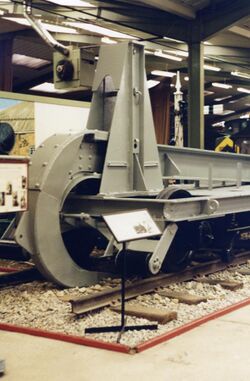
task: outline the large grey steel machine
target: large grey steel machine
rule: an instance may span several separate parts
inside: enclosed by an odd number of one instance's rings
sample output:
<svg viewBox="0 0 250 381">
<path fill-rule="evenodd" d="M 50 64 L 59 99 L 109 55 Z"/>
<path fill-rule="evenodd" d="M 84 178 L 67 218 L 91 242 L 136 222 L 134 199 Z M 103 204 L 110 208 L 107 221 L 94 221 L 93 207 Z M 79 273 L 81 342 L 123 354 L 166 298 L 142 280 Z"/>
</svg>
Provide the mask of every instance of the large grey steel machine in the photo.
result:
<svg viewBox="0 0 250 381">
<path fill-rule="evenodd" d="M 145 73 L 143 45 L 124 43 L 118 45 L 101 47 L 93 84 L 93 98 L 86 130 L 78 134 L 54 135 L 39 146 L 31 159 L 29 185 L 29 210 L 22 215 L 16 231 L 16 242 L 29 252 L 41 273 L 50 280 L 64 286 L 79 286 L 94 283 L 102 272 L 114 271 L 119 260 L 120 246 L 114 239 L 103 220 L 102 215 L 110 213 L 147 209 L 162 231 L 162 237 L 131 242 L 128 246 L 128 269 L 142 273 L 156 274 L 160 271 L 170 271 L 184 267 L 193 251 L 210 247 L 220 252 L 222 258 L 229 260 L 235 245 L 244 240 L 244 233 L 249 228 L 250 204 L 250 156 L 203 151 L 194 149 L 157 146 Z"/>
</svg>

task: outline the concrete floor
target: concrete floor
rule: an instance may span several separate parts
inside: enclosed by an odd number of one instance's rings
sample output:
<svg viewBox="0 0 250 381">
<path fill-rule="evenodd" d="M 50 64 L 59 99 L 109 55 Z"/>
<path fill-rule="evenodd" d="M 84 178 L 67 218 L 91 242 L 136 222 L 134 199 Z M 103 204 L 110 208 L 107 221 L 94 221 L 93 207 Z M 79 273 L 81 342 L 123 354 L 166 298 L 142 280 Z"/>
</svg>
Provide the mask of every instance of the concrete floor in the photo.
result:
<svg viewBox="0 0 250 381">
<path fill-rule="evenodd" d="M 4 358 L 6 362 L 6 374 L 1 378 L 5 381 L 116 381 L 130 380 L 147 381 L 225 381 L 249 381 L 250 377 L 250 305 L 241 309 L 205 324 L 171 340 L 139 354 L 133 355 L 123 354 L 102 350 L 26 335 L 0 331 L 0 358 Z"/>
</svg>

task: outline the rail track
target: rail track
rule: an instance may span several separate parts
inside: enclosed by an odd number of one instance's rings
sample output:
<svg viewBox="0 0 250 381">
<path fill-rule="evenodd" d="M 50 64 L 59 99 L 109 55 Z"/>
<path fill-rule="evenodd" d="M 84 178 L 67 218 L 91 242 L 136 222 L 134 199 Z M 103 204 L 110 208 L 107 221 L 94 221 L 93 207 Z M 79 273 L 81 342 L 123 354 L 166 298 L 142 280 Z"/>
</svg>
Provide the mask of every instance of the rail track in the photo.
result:
<svg viewBox="0 0 250 381">
<path fill-rule="evenodd" d="M 242 286 L 239 282 L 215 280 L 213 281 L 200 277 L 226 269 L 230 267 L 245 263 L 250 257 L 250 251 L 238 254 L 230 263 L 230 265 L 222 262 L 218 260 L 207 263 L 199 264 L 194 265 L 178 273 L 163 274 L 129 283 L 126 284 L 126 293 L 125 298 L 128 300 L 144 294 L 152 292 L 160 287 L 165 287 L 178 282 L 182 282 L 194 279 L 200 282 L 204 282 L 212 284 L 221 284 L 221 286 L 229 289 L 234 290 Z M 79 315 L 96 310 L 100 308 L 108 306 L 119 300 L 121 295 L 121 290 L 120 285 L 112 289 L 81 297 L 75 297 L 70 296 L 68 300 L 71 304 L 73 313 Z"/>
<path fill-rule="evenodd" d="M 209 314 L 214 316 L 224 309 L 233 308 L 234 304 L 245 305 L 250 302 L 250 284 L 249 279 L 250 271 L 250 252 L 243 252 L 238 254 L 229 265 L 215 260 L 208 263 L 196 264 L 177 274 L 162 274 L 153 278 L 148 278 L 133 282 L 129 280 L 127 286 L 126 316 L 129 325 L 146 324 L 148 319 L 158 323 L 158 329 L 154 331 L 127 331 L 122 338 L 122 345 L 126 345 L 130 348 L 134 348 L 141 343 L 152 340 L 157 342 L 156 338 L 176 330 L 183 330 L 183 325 L 191 326 L 193 321 L 206 319 Z M 90 327 L 106 326 L 119 324 L 120 294 L 119 279 L 108 278 L 102 283 L 89 287 L 70 289 L 61 289 L 45 281 L 33 282 L 25 280 L 13 285 L 5 283 L 0 289 L 0 325 L 5 329 L 17 329 L 21 332 L 33 332 L 32 330 L 41 329 L 41 335 L 52 335 L 62 337 L 65 333 L 65 340 L 74 342 L 79 340 L 83 343 L 90 341 L 92 346 L 98 346 L 100 341 L 107 344 L 116 343 L 117 333 L 99 333 L 89 336 L 86 329 Z M 73 304 L 77 305 L 78 311 L 73 313 Z M 86 295 L 80 299 L 78 295 Z M 104 287 L 111 287 L 105 291 Z"/>
</svg>

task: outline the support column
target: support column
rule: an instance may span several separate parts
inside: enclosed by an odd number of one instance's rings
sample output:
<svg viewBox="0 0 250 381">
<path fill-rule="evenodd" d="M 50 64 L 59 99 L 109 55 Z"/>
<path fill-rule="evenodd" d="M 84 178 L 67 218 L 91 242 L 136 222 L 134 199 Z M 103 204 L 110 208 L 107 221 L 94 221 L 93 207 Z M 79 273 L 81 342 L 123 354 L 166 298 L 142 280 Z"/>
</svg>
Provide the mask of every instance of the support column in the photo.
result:
<svg viewBox="0 0 250 381">
<path fill-rule="evenodd" d="M 12 72 L 12 52 L 13 40 L 12 38 L 10 39 L 0 40 L 0 90 L 5 91 L 12 91 L 12 81 L 13 77 Z"/>
<path fill-rule="evenodd" d="M 188 69 L 189 73 L 189 79 L 188 102 L 188 146 L 194 148 L 204 148 L 204 66 L 204 47 L 203 43 L 196 42 L 189 44 L 189 65 Z"/>
</svg>

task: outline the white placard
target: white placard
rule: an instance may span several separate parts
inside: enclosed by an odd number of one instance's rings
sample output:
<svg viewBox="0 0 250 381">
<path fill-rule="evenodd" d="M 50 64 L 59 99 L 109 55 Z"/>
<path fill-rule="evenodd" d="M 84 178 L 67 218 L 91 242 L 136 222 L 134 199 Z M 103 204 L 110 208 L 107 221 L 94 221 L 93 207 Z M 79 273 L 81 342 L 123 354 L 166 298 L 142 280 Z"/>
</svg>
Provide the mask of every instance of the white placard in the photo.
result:
<svg viewBox="0 0 250 381">
<path fill-rule="evenodd" d="M 126 212 L 109 215 L 104 215 L 103 217 L 108 226 L 115 238 L 117 242 L 122 242 L 136 240 L 140 239 L 154 236 L 162 234 L 160 230 L 156 224 L 147 210 L 135 210 L 137 211 Z"/>
<path fill-rule="evenodd" d="M 23 211 L 27 210 L 28 202 L 27 196 L 28 180 L 28 165 L 27 161 L 15 160 L 14 161 L 5 157 L 1 157 L 0 160 L 0 213 L 12 212 Z"/>
</svg>

